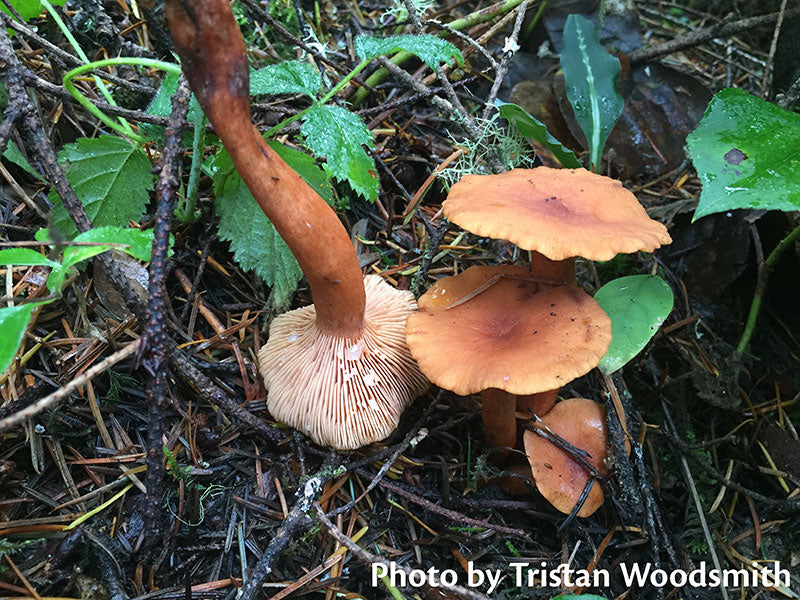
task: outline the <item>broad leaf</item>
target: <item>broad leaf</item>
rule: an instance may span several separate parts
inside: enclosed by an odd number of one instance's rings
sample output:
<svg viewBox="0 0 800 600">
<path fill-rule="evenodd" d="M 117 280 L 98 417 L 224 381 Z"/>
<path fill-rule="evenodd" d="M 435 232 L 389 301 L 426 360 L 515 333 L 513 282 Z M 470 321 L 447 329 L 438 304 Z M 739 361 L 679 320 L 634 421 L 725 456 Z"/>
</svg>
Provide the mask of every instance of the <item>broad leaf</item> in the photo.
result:
<svg viewBox="0 0 800 600">
<path fill-rule="evenodd" d="M 673 304 L 673 293 L 668 284 L 660 277 L 645 275 L 634 275 L 615 279 L 600 288 L 595 295 L 595 299 L 609 316 L 612 322 L 612 341 L 607 353 L 600 361 L 599 368 L 604 374 L 609 374 L 621 368 L 643 349 L 672 310 Z"/>
<path fill-rule="evenodd" d="M 267 94 L 271 95 L 288 94 L 303 94 L 314 98 L 322 84 L 320 72 L 313 66 L 306 62 L 300 61 L 287 61 L 277 64 L 271 65 L 250 73 L 250 95 Z"/>
<path fill-rule="evenodd" d="M 738 89 L 730 88 L 721 91 L 713 97 L 696 130 L 687 137 L 688 150 L 702 183 L 701 196 L 692 220 L 714 213 L 738 209 L 757 208 L 771 210 L 792 211 L 800 208 L 800 116 Z"/>
<path fill-rule="evenodd" d="M 4 373 L 14 359 L 15 355 L 23 337 L 34 308 L 36 304 L 33 303 L 16 306 L 0 308 L 0 373 Z"/>
<path fill-rule="evenodd" d="M 170 116 L 172 108 L 171 100 L 177 89 L 179 78 L 179 74 L 168 72 L 165 76 L 157 93 L 152 100 L 147 110 L 148 114 L 159 116 Z M 165 128 L 160 125 L 156 125 L 142 122 L 139 127 L 142 133 L 147 136 L 150 140 L 163 144 L 165 133 Z M 191 94 L 188 110 L 188 115 L 193 115 L 199 110 L 202 112 L 194 94 Z M 191 130 L 184 133 L 184 145 L 191 144 L 192 134 Z M 197 127 L 197 119 L 190 118 L 188 118 Z"/>
<path fill-rule="evenodd" d="M 578 168 L 582 166 L 573 152 L 564 146 L 548 132 L 546 126 L 518 105 L 511 103 L 504 102 L 498 99 L 494 101 L 499 111 L 500 116 L 514 125 L 523 137 L 532 138 L 549 149 L 564 168 Z"/>
<path fill-rule="evenodd" d="M 464 61 L 459 50 L 453 44 L 435 36 L 425 35 L 399 35 L 380 38 L 361 35 L 356 37 L 354 44 L 355 51 L 358 57 L 363 60 L 369 60 L 399 51 L 405 51 L 415 55 L 428 65 L 432 70 L 436 70 L 437 64 L 455 59 L 462 65 Z"/>
<path fill-rule="evenodd" d="M 89 218 L 95 227 L 109 226 L 125 226 L 129 220 L 138 220 L 150 198 L 148 193 L 153 187 L 150 162 L 142 149 L 119 137 L 101 136 L 95 139 L 81 138 L 75 143 L 65 146 L 59 154 L 59 162 L 64 166 L 68 180 L 83 204 Z M 68 238 L 75 237 L 77 231 L 56 193 L 52 191 L 49 197 L 54 204 L 53 214 L 56 227 Z"/>
<path fill-rule="evenodd" d="M 380 184 L 375 172 L 375 165 L 373 160 L 364 149 L 364 144 L 372 150 L 374 137 L 357 115 L 343 108 L 336 106 L 323 105 L 312 107 L 303 118 L 301 131 L 308 145 L 316 156 L 325 158 L 325 166 L 328 172 L 337 179 L 348 181 L 353 190 L 373 202 L 377 196 Z"/>
<path fill-rule="evenodd" d="M 231 160 L 226 150 L 221 150 L 215 160 L 216 173 L 214 177 L 214 189 L 216 197 L 216 208 L 219 215 L 219 237 L 230 242 L 236 261 L 246 270 L 254 270 L 272 289 L 272 304 L 280 309 L 287 306 L 302 274 L 300 268 L 290 250 L 261 209 L 234 168 Z M 326 176 L 314 163 L 312 157 L 274 142 L 269 142 L 270 146 L 313 188 L 330 203 L 332 197 L 332 190 Z"/>
<path fill-rule="evenodd" d="M 591 163 L 595 171 L 600 162 L 602 151 L 608 136 L 623 110 L 624 101 L 616 89 L 620 71 L 620 64 L 618 59 L 607 52 L 600 44 L 593 24 L 586 18 L 576 14 L 570 14 L 567 19 L 564 30 L 564 45 L 560 56 L 567 96 L 572 107 L 577 121 L 586 137 L 589 148 Z"/>
<path fill-rule="evenodd" d="M 0 265 L 6 265 L 29 266 L 35 265 L 55 267 L 60 264 L 49 259 L 33 249 L 27 248 L 9 248 L 0 250 Z"/>
</svg>

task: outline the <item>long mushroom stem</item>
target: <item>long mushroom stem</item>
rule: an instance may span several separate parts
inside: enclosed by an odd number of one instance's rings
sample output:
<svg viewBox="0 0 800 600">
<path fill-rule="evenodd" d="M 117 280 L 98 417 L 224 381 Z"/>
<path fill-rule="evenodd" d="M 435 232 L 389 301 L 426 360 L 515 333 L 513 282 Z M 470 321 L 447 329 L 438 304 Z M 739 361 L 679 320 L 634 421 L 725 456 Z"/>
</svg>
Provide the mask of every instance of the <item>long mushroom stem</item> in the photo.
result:
<svg viewBox="0 0 800 600">
<path fill-rule="evenodd" d="M 177 51 L 192 89 L 215 131 L 230 154 L 237 171 L 266 215 L 292 251 L 309 283 L 316 310 L 317 327 L 322 331 L 354 339 L 360 335 L 364 326 L 365 295 L 362 275 L 356 254 L 346 231 L 335 213 L 313 189 L 267 145 L 251 121 L 249 99 L 249 70 L 244 41 L 227 0 L 167 0 L 167 16 Z"/>
</svg>

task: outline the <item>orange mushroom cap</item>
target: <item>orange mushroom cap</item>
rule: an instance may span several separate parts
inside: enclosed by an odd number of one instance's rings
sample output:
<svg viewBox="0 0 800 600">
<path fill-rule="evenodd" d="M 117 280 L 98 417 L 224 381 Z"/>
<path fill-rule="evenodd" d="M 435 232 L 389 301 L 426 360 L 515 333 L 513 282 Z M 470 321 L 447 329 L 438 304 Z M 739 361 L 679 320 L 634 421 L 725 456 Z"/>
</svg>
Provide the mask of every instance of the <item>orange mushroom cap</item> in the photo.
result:
<svg viewBox="0 0 800 600">
<path fill-rule="evenodd" d="M 569 285 L 550 287 L 533 281 L 525 268 L 513 266 L 473 266 L 457 276 L 441 279 L 418 300 L 420 311 L 409 316 L 407 323 L 407 343 L 422 372 L 435 384 L 461 395 L 476 393 L 489 388 L 498 388 L 514 394 L 531 394 L 555 389 L 584 374 L 596 366 L 607 350 L 611 340 L 611 321 L 595 300 L 578 287 Z M 446 308 L 465 298 L 470 299 L 451 308 Z"/>
<path fill-rule="evenodd" d="M 269 392 L 266 406 L 274 418 L 303 432 L 317 443 L 340 450 L 354 449 L 385 438 L 396 429 L 403 410 L 429 388 L 429 383 L 419 371 L 405 343 L 405 318 L 416 309 L 412 293 L 392 288 L 382 277 L 371 275 L 364 279 L 366 302 L 363 332 L 353 340 L 318 329 L 314 305 L 308 306 L 278 316 L 271 322 L 269 339 L 259 352 L 259 366 Z"/>
<path fill-rule="evenodd" d="M 578 256 L 593 260 L 611 260 L 617 253 L 649 252 L 672 241 L 664 225 L 651 219 L 633 194 L 618 181 L 583 169 L 558 169 L 541 166 L 531 169 L 516 169 L 496 175 L 467 175 L 452 187 L 442 207 L 446 217 L 464 229 L 481 236 L 507 240 L 526 250 L 534 250 L 556 261 Z"/>
<path fill-rule="evenodd" d="M 524 433 L 524 446 L 537 487 L 543 496 L 560 512 L 568 514 L 573 510 L 589 479 L 589 473 L 565 451 L 531 430 Z M 601 404 L 581 397 L 561 401 L 549 413 L 540 419 L 550 430 L 572 445 L 589 453 L 587 461 L 604 475 L 608 472 L 605 463 L 608 441 L 605 423 L 605 410 Z M 582 507 L 577 514 L 580 518 L 590 516 L 603 504 L 604 496 L 600 482 L 595 481 Z"/>
</svg>

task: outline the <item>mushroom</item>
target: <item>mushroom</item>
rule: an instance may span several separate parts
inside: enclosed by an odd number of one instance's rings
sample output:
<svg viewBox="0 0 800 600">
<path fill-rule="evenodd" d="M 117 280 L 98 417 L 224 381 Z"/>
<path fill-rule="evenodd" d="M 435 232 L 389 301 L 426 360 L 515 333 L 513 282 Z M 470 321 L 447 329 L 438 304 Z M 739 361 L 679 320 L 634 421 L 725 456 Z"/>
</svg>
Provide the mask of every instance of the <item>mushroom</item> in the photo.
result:
<svg viewBox="0 0 800 600">
<path fill-rule="evenodd" d="M 454 223 L 477 235 L 510 241 L 523 249 L 532 251 L 531 271 L 537 278 L 575 282 L 574 257 L 579 256 L 591 260 L 610 260 L 619 253 L 649 252 L 672 241 L 664 225 L 650 218 L 635 196 L 618 181 L 583 169 L 558 169 L 542 166 L 531 169 L 516 169 L 496 175 L 467 175 L 452 187 L 443 205 L 444 214 Z"/>
<path fill-rule="evenodd" d="M 611 340 L 611 323 L 608 317 L 593 298 L 574 285 L 555 286 L 533 280 L 526 268 L 517 266 L 474 266 L 455 276 L 438 280 L 418 301 L 420 311 L 409 316 L 407 324 L 407 343 L 422 372 L 435 384 L 461 395 L 484 392 L 482 412 L 489 442 L 499 446 L 513 446 L 516 436 L 514 395 L 528 395 L 557 389 L 595 367 L 607 350 Z"/>
<path fill-rule="evenodd" d="M 579 256 L 591 260 L 610 260 L 619 253 L 651 252 L 661 245 L 670 243 L 671 239 L 664 225 L 650 218 L 635 196 L 618 181 L 583 169 L 558 169 L 543 166 L 530 169 L 515 169 L 501 174 L 487 175 L 467 175 L 452 187 L 443 205 L 443 212 L 452 222 L 477 235 L 510 241 L 522 249 L 531 251 L 531 273 L 538 281 L 555 283 L 575 283 L 575 257 Z M 538 404 L 553 405 L 558 389 L 531 397 L 517 398 L 517 410 L 521 412 L 535 411 Z"/>
<path fill-rule="evenodd" d="M 560 512 L 570 514 L 581 497 L 590 477 L 590 472 L 564 450 L 531 430 L 524 432 L 524 446 L 536 486 L 544 497 Z M 601 404 L 581 397 L 561 401 L 546 415 L 541 418 L 540 424 L 576 448 L 586 453 L 585 459 L 601 475 L 607 475 L 606 461 L 608 441 L 605 423 L 605 410 Z M 602 505 L 604 498 L 602 486 L 595 480 L 577 516 L 589 517 Z"/>
<path fill-rule="evenodd" d="M 417 368 L 404 341 L 405 318 L 416 308 L 411 293 L 394 289 L 381 279 L 363 279 L 356 253 L 348 235 L 334 211 L 266 143 L 250 120 L 248 64 L 243 40 L 228 0 L 167 0 L 167 14 L 176 49 L 192 89 L 249 190 L 292 251 L 308 281 L 315 305 L 277 316 L 271 324 L 269 340 L 259 353 L 260 369 L 269 391 L 267 406 L 274 417 L 308 434 L 315 442 L 338 449 L 353 449 L 384 438 L 393 431 L 403 410 L 429 386 Z"/>
</svg>

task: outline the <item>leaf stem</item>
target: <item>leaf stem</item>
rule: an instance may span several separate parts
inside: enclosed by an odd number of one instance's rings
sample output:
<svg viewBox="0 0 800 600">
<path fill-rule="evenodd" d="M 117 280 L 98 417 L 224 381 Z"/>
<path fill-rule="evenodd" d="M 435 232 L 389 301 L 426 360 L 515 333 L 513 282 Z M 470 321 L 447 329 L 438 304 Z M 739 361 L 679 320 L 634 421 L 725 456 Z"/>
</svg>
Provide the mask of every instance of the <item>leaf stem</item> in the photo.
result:
<svg viewBox="0 0 800 600">
<path fill-rule="evenodd" d="M 335 86 L 330 90 L 317 102 L 313 106 L 317 106 L 324 105 L 342 89 L 356 76 L 368 66 L 371 60 L 363 60 Z M 307 108 L 284 120 L 279 123 L 266 132 L 265 137 L 269 138 L 285 127 L 301 118 L 309 111 L 311 107 Z"/>
<path fill-rule="evenodd" d="M 766 259 L 763 264 L 763 276 L 759 276 L 757 286 L 754 294 L 746 324 L 743 333 L 737 346 L 736 351 L 739 356 L 743 355 L 749 343 L 754 331 L 770 272 L 786 249 L 790 247 L 800 236 L 800 225 L 797 225 L 787 236 L 783 238 Z"/>
<path fill-rule="evenodd" d="M 71 81 L 76 77 L 91 70 L 108 66 L 129 65 L 134 65 L 160 69 L 172 73 L 180 75 L 182 70 L 178 65 L 157 60 L 133 57 L 118 57 L 88 63 L 70 70 L 64 75 L 63 82 L 64 87 L 73 97 L 80 104 L 90 113 L 115 131 L 139 143 L 143 143 L 145 138 L 134 133 L 129 124 L 125 121 L 123 126 L 116 123 L 96 107 L 82 94 L 77 89 Z M 113 97 L 108 100 L 113 104 Z M 42 0 L 44 4 L 48 0 Z"/>
<path fill-rule="evenodd" d="M 48 0 L 40 0 L 42 5 L 46 9 L 68 41 L 75 52 L 84 63 L 90 62 L 87 56 L 83 51 L 81 47 L 55 9 Z M 95 83 L 107 102 L 113 106 L 117 105 L 112 95 L 100 77 L 96 75 L 93 75 Z M 119 117 L 119 122 L 125 131 L 125 135 L 135 135 L 129 123 L 123 117 Z"/>
</svg>

